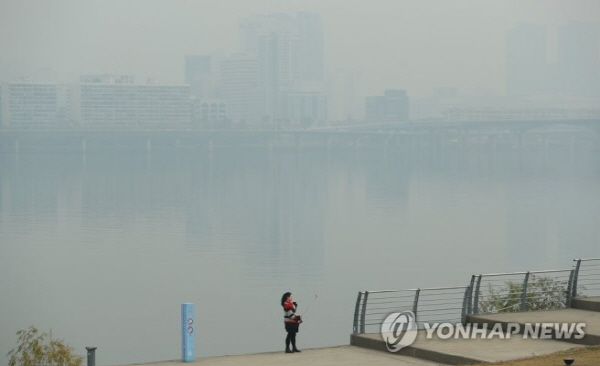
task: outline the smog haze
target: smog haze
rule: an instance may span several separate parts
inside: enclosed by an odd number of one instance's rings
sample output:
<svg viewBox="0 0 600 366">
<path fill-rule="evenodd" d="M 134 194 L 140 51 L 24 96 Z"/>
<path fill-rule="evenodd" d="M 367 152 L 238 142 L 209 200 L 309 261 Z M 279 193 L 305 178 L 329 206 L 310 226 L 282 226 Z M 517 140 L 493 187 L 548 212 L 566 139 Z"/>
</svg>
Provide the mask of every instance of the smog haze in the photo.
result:
<svg viewBox="0 0 600 366">
<path fill-rule="evenodd" d="M 23 76 L 65 82 L 77 81 L 79 75 L 108 73 L 133 75 L 138 79 L 155 78 L 163 82 L 182 82 L 184 78 L 184 56 L 190 54 L 229 55 L 239 50 L 239 22 L 242 18 L 259 14 L 304 11 L 320 14 L 323 21 L 325 72 L 342 69 L 360 73 L 365 94 L 376 93 L 386 88 L 396 87 L 408 90 L 412 96 L 428 96 L 433 88 L 452 87 L 462 90 L 485 89 L 502 95 L 505 91 L 505 73 L 506 31 L 520 23 L 531 23 L 545 27 L 548 33 L 548 58 L 551 62 L 556 56 L 555 40 L 557 27 L 571 21 L 599 22 L 600 18 L 600 4 L 596 1 L 469 1 L 343 0 L 315 1 L 244 1 L 240 0 L 206 1 L 109 0 L 97 1 L 62 0 L 56 1 L 4 0 L 0 6 L 0 81 L 9 82 Z"/>
</svg>

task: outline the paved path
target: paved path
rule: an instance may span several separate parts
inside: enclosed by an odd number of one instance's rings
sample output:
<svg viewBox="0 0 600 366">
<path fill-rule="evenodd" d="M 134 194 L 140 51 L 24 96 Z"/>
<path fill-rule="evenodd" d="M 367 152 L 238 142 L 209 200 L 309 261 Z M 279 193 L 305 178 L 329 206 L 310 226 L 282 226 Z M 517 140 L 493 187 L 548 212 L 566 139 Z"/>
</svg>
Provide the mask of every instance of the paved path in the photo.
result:
<svg viewBox="0 0 600 366">
<path fill-rule="evenodd" d="M 495 362 L 548 354 L 584 346 L 567 342 L 545 339 L 525 339 L 515 334 L 509 339 L 440 339 L 425 339 L 425 331 L 420 331 L 416 341 L 410 346 L 403 349 L 398 353 L 389 353 L 380 334 L 353 334 L 351 340 L 352 344 L 361 345 L 361 348 L 354 345 L 304 350 L 300 353 L 288 354 L 282 352 L 203 358 L 185 365 L 194 366 L 211 365 L 218 366 L 276 366 L 287 365 L 344 366 L 348 365 L 399 366 L 429 366 L 481 362 Z M 586 344 L 600 344 L 600 312 L 575 309 L 554 310 L 470 316 L 471 322 L 492 324 L 499 323 L 573 323 L 584 322 L 587 340 Z M 600 298 L 587 298 L 582 306 L 590 309 L 597 309 Z M 143 364 L 146 366 L 164 366 L 183 365 L 181 360 Z"/>
<path fill-rule="evenodd" d="M 600 345 L 600 312 L 582 310 L 569 308 L 571 309 L 566 309 L 535 311 L 515 313 L 505 313 L 485 315 L 469 316 L 469 321 L 475 323 L 486 323 L 490 324 L 499 323 L 505 324 L 510 323 L 586 323 L 585 331 L 586 335 L 581 341 L 571 340 L 571 342 L 592 345 Z M 521 329 L 525 328 L 522 325 Z"/>
<path fill-rule="evenodd" d="M 287 354 L 283 352 L 228 356 L 204 358 L 185 364 L 179 361 L 161 362 L 147 364 L 143 366 L 171 366 L 178 365 L 201 366 L 207 365 L 214 366 L 293 366 L 297 365 L 332 366 L 345 366 L 349 365 L 364 366 L 433 366 L 445 364 L 432 362 L 410 357 L 353 346 L 341 346 L 328 348 L 302 350 L 302 353 Z"/>
<path fill-rule="evenodd" d="M 412 345 L 400 350 L 400 354 L 428 359 L 449 364 L 462 364 L 471 363 L 496 362 L 549 354 L 583 346 L 554 340 L 530 339 L 524 339 L 518 335 L 514 335 L 509 339 L 500 339 L 496 336 L 492 339 L 440 339 L 435 336 L 431 339 L 426 339 L 426 331 L 420 331 L 417 339 Z M 353 344 L 360 345 L 374 349 L 379 349 L 381 353 L 387 349 L 380 334 L 362 334 L 353 336 Z"/>
</svg>

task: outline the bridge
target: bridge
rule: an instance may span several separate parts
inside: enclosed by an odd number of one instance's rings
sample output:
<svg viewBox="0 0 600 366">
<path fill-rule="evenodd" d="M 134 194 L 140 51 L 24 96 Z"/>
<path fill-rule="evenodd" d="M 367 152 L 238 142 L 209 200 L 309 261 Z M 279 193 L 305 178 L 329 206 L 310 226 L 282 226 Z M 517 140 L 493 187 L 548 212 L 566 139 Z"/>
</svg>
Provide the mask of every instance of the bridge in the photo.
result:
<svg viewBox="0 0 600 366">
<path fill-rule="evenodd" d="M 563 126 L 567 126 L 576 128 L 593 130 L 600 133 L 600 118 L 572 118 L 570 119 L 542 119 L 520 120 L 486 120 L 476 121 L 470 120 L 466 121 L 458 120 L 443 120 L 396 122 L 380 124 L 372 124 L 352 126 L 340 126 L 326 127 L 323 129 L 332 129 L 354 131 L 433 131 L 471 130 L 478 131 L 505 130 L 518 131 L 541 130 L 547 130 Z"/>
<path fill-rule="evenodd" d="M 85 153 L 89 151 L 121 150 L 150 151 L 164 149 L 207 149 L 211 151 L 215 148 L 235 146 L 272 149 L 349 148 L 430 148 L 439 151 L 450 148 L 522 149 L 534 146 L 544 149 L 554 145 L 574 147 L 583 146 L 600 147 L 600 119 L 570 119 L 566 120 L 555 120 L 447 121 L 427 121 L 361 125 L 334 126 L 292 130 L 265 129 L 257 130 L 117 130 L 84 129 L 22 130 L 0 129 L 0 152 L 9 153 L 42 150 L 77 151 Z"/>
</svg>

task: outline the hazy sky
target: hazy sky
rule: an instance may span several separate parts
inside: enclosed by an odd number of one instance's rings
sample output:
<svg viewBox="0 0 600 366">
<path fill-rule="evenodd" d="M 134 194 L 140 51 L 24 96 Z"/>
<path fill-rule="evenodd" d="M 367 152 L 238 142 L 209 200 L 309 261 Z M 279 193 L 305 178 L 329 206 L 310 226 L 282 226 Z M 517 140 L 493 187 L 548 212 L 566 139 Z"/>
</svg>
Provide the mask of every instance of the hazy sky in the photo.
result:
<svg viewBox="0 0 600 366">
<path fill-rule="evenodd" d="M 20 75 L 46 75 L 64 80 L 77 80 L 79 74 L 106 73 L 133 74 L 140 82 L 151 76 L 163 81 L 182 82 L 184 55 L 196 53 L 231 53 L 237 47 L 238 21 L 241 17 L 277 11 L 310 11 L 322 14 L 325 28 L 326 64 L 328 68 L 355 69 L 362 73 L 366 93 L 378 93 L 385 88 L 406 88 L 412 96 L 429 94 L 432 88 L 446 86 L 458 87 L 463 91 L 475 88 L 489 88 L 504 93 L 505 31 L 518 22 L 530 22 L 547 26 L 549 41 L 549 56 L 552 60 L 556 26 L 571 20 L 600 21 L 600 1 L 592 0 L 349 0 L 0 0 L 0 81 L 9 81 Z"/>
</svg>

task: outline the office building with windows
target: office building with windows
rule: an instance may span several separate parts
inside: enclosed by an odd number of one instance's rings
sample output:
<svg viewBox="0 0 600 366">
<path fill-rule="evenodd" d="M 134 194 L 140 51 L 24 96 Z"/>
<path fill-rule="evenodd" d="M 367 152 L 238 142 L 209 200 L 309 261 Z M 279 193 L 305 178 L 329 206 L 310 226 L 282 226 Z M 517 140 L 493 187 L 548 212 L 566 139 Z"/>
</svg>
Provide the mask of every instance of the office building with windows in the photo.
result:
<svg viewBox="0 0 600 366">
<path fill-rule="evenodd" d="M 190 126 L 191 113 L 190 90 L 189 85 L 139 84 L 134 83 L 133 78 L 128 76 L 83 76 L 79 85 L 76 101 L 80 125 L 85 128 L 132 129 L 167 129 L 186 128 Z"/>
<path fill-rule="evenodd" d="M 244 124 L 252 125 L 259 119 L 259 114 L 257 106 L 258 102 L 258 69 L 257 60 L 245 54 L 236 54 L 222 61 L 221 66 L 221 77 L 220 86 L 222 99 L 227 103 L 227 116 L 235 123 L 240 122 Z"/>
<path fill-rule="evenodd" d="M 59 108 L 58 97 L 58 85 L 51 83 L 15 82 L 3 84 L 2 88 L 1 117 L 4 125 L 16 129 L 44 129 L 55 128 L 58 124 L 58 112 Z"/>
<path fill-rule="evenodd" d="M 319 83 L 319 92 L 323 91 L 323 64 L 324 56 L 322 19 L 318 14 L 301 12 L 295 14 L 275 13 L 244 18 L 240 24 L 241 51 L 250 57 L 256 59 L 258 74 L 258 88 L 255 94 L 257 98 L 256 104 L 259 122 L 268 125 L 272 125 L 277 121 L 294 121 L 298 116 L 288 114 L 289 108 L 284 108 L 290 95 L 296 93 L 313 93 L 315 83 Z"/>
</svg>

